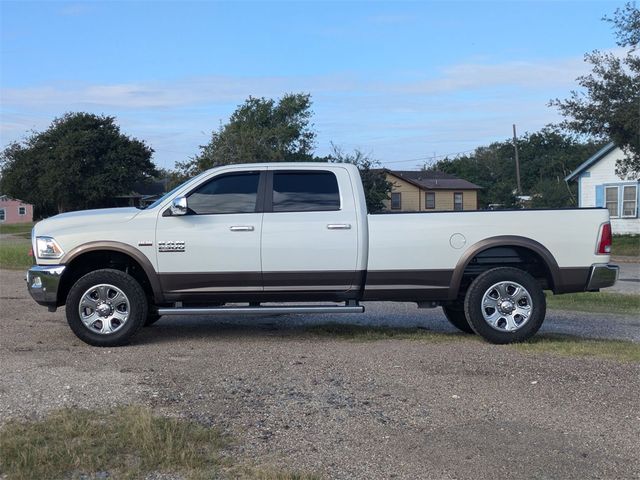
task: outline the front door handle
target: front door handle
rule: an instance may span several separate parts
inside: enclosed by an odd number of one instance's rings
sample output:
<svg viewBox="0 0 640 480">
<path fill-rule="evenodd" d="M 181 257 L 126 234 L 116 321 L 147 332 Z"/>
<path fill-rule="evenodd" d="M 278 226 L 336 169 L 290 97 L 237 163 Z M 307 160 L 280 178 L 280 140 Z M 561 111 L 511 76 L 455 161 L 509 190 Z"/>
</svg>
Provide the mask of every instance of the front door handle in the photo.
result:
<svg viewBox="0 0 640 480">
<path fill-rule="evenodd" d="M 328 224 L 327 227 L 330 230 L 347 230 L 351 229 L 351 225 L 349 224 Z"/>
<path fill-rule="evenodd" d="M 230 229 L 233 232 L 250 231 L 254 231 L 254 226 L 240 225 L 238 226 L 231 226 Z"/>
</svg>

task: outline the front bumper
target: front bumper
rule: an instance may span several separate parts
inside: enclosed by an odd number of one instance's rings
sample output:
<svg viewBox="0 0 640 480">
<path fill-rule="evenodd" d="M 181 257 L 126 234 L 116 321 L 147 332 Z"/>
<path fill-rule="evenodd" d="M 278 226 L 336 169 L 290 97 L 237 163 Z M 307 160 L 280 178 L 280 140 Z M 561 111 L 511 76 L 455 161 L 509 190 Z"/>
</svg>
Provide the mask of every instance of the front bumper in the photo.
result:
<svg viewBox="0 0 640 480">
<path fill-rule="evenodd" d="M 29 293 L 36 302 L 41 305 L 47 306 L 53 309 L 58 306 L 58 289 L 62 275 L 66 267 L 64 265 L 40 266 L 36 265 L 27 271 L 26 281 Z"/>
<path fill-rule="evenodd" d="M 613 286 L 617 281 L 619 274 L 619 268 L 617 265 L 603 264 L 592 265 L 586 291 L 596 291 L 602 288 Z"/>
</svg>

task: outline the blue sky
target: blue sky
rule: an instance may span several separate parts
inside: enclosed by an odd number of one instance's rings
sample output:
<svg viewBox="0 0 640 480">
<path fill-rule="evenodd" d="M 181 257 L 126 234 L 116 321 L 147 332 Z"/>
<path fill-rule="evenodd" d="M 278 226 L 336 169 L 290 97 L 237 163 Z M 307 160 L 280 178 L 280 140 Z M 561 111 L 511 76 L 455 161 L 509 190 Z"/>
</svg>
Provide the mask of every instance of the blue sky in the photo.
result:
<svg viewBox="0 0 640 480">
<path fill-rule="evenodd" d="M 358 147 L 392 168 L 412 169 L 443 155 L 466 151 L 510 136 L 513 122 L 521 132 L 537 130 L 559 118 L 555 110 L 546 106 L 550 98 L 565 97 L 576 86 L 575 77 L 590 71 L 582 56 L 588 51 L 616 49 L 610 25 L 600 19 L 624 4 L 616 1 L 566 1 L 330 2 L 326 1 L 270 2 L 159 1 L 129 2 L 63 2 L 1 1 L 0 102 L 0 139 L 2 147 L 25 136 L 30 129 L 44 130 L 54 118 L 68 111 L 85 111 L 116 116 L 125 133 L 148 142 L 155 150 L 154 161 L 163 168 L 195 155 L 211 134 L 250 95 L 276 98 L 287 92 L 312 93 L 318 155 L 328 154 L 331 141 L 348 151 Z"/>
</svg>

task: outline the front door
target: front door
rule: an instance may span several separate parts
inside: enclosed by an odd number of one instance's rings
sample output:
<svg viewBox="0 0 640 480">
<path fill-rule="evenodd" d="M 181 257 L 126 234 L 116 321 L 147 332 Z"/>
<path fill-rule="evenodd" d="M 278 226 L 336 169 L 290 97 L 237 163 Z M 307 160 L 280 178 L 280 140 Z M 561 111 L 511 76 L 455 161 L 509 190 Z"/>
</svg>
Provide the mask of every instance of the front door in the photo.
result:
<svg viewBox="0 0 640 480">
<path fill-rule="evenodd" d="M 260 240 L 262 231 L 262 214 L 257 204 L 261 174 L 258 170 L 217 175 L 187 194 L 188 214 L 183 216 L 159 216 L 156 233 L 158 268 L 162 287 L 166 297 L 204 297 L 227 292 L 262 292 Z"/>
</svg>

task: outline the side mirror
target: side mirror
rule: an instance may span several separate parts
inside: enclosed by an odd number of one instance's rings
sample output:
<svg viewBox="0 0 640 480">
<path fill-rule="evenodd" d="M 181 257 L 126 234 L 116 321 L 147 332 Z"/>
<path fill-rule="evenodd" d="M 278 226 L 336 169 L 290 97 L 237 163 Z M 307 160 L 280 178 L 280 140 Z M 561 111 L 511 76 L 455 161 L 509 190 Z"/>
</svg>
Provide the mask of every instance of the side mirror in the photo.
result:
<svg viewBox="0 0 640 480">
<path fill-rule="evenodd" d="M 187 197 L 176 197 L 172 202 L 170 209 L 172 216 L 179 216 L 186 215 L 188 210 L 187 205 Z"/>
</svg>

